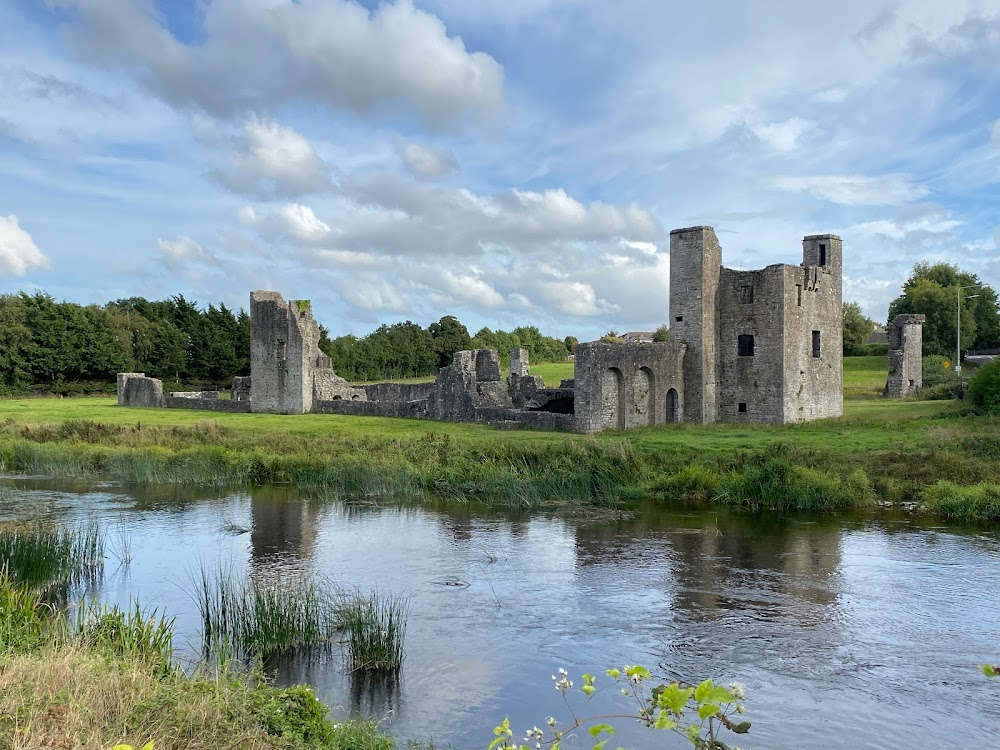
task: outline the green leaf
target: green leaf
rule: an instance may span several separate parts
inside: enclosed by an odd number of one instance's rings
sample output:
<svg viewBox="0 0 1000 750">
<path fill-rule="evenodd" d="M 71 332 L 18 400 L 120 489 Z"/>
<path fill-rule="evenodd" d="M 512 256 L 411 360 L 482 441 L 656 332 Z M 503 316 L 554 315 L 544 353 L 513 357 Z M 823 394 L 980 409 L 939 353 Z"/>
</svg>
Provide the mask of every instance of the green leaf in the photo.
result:
<svg viewBox="0 0 1000 750">
<path fill-rule="evenodd" d="M 686 737 L 694 744 L 697 745 L 700 739 L 700 729 L 698 725 L 691 725 L 686 728 L 685 733 Z"/>
<path fill-rule="evenodd" d="M 703 703 L 707 700 L 710 693 L 714 688 L 714 682 L 710 679 L 706 679 L 696 687 L 694 694 L 695 701 L 699 703 Z"/>
<path fill-rule="evenodd" d="M 717 714 L 721 707 L 715 704 L 708 703 L 700 706 L 698 711 L 699 717 L 703 720 Z"/>
<path fill-rule="evenodd" d="M 606 670 L 606 674 L 611 678 L 616 679 L 620 676 L 621 672 L 617 668 L 614 668 Z"/>
<path fill-rule="evenodd" d="M 588 696 L 592 695 L 595 691 L 595 687 L 590 684 L 586 684 L 579 689 L 583 692 Z"/>
<path fill-rule="evenodd" d="M 669 710 L 676 715 L 680 715 L 687 704 L 694 690 L 693 688 L 682 688 L 675 682 L 661 689 L 657 697 L 657 704 L 658 706 Z"/>
<path fill-rule="evenodd" d="M 626 670 L 626 675 L 631 678 L 634 677 L 638 677 L 642 679 L 651 679 L 652 676 L 650 671 L 644 667 L 637 665 L 630 667 Z"/>
<path fill-rule="evenodd" d="M 661 710 L 661 711 L 653 727 L 660 730 L 665 729 L 673 729 L 677 727 L 677 722 L 671 718 L 671 716 L 666 710 Z"/>
<path fill-rule="evenodd" d="M 706 697 L 704 701 L 721 704 L 729 703 L 735 700 L 735 697 L 730 690 L 722 686 L 715 686 Z"/>
<path fill-rule="evenodd" d="M 615 732 L 615 728 L 606 723 L 592 725 L 588 730 L 589 733 L 596 738 L 602 733 L 606 733 L 612 736 Z"/>
<path fill-rule="evenodd" d="M 752 724 L 748 721 L 744 721 L 734 725 L 731 727 L 731 731 L 737 734 L 747 734 Z"/>
<path fill-rule="evenodd" d="M 986 676 L 990 678 L 994 678 L 1000 675 L 1000 671 L 997 667 L 987 664 L 981 666 L 981 670 Z"/>
<path fill-rule="evenodd" d="M 606 738 L 605 740 L 598 741 L 593 747 L 593 750 L 603 750 L 604 747 L 607 742 Z"/>
</svg>

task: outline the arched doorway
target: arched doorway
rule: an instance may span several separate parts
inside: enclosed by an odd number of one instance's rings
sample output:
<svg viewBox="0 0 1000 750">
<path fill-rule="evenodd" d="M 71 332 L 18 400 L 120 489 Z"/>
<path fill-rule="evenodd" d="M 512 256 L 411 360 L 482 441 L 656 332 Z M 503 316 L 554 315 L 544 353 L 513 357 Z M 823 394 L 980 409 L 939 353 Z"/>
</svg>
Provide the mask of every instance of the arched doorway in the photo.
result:
<svg viewBox="0 0 1000 750">
<path fill-rule="evenodd" d="M 669 423 L 680 421 L 679 400 L 677 391 L 672 387 L 667 391 L 666 398 L 666 421 Z"/>
<path fill-rule="evenodd" d="M 624 429 L 624 379 L 621 371 L 616 368 L 610 368 L 603 373 L 601 386 L 602 398 L 602 412 L 603 420 L 602 429 L 609 430 L 619 430 Z"/>
<path fill-rule="evenodd" d="M 642 367 L 635 375 L 633 381 L 633 403 L 636 419 L 636 425 L 650 425 L 655 424 L 655 377 L 652 371 L 646 367 Z"/>
</svg>

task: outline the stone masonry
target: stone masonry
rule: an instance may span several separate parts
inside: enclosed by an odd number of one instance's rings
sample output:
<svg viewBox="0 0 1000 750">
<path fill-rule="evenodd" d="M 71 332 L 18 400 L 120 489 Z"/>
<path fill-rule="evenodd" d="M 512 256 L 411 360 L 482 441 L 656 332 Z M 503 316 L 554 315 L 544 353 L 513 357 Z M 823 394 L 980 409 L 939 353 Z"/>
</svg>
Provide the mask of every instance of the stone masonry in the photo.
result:
<svg viewBox="0 0 1000 750">
<path fill-rule="evenodd" d="M 813 235 L 803 238 L 803 262 L 798 265 L 775 264 L 759 270 L 739 271 L 722 267 L 720 245 L 712 227 L 700 226 L 670 232 L 670 341 L 662 343 L 589 343 L 577 347 L 574 377 L 551 389 L 530 373 L 526 349 L 511 350 L 508 377 L 502 379 L 499 354 L 491 349 L 456 352 L 452 365 L 442 368 L 433 383 L 383 383 L 354 387 L 334 373 L 329 358 L 319 350 L 319 332 L 308 301 L 286 301 L 275 291 L 256 291 L 251 294 L 251 377 L 235 380 L 229 401 L 207 394 L 173 394 L 165 400 L 157 382 L 134 373 L 119 374 L 119 403 L 293 414 L 311 412 L 418 418 L 570 430 L 586 433 L 686 422 L 751 422 L 776 424 L 839 416 L 842 409 L 842 243 L 835 235 Z M 902 316 L 917 319 L 901 323 L 899 371 L 904 387 L 919 387 L 920 316 Z"/>
<path fill-rule="evenodd" d="M 896 398 L 916 393 L 922 386 L 922 333 L 925 316 L 916 314 L 902 314 L 896 316 L 891 322 L 887 330 L 889 344 L 888 357 L 888 377 L 884 392 L 885 397 Z"/>
</svg>

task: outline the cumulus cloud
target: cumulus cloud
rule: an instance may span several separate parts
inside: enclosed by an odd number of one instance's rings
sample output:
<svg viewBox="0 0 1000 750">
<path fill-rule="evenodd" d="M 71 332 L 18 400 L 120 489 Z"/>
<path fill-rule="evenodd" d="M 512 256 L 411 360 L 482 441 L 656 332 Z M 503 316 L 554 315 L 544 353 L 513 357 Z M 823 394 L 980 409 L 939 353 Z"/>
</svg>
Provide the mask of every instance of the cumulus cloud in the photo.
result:
<svg viewBox="0 0 1000 750">
<path fill-rule="evenodd" d="M 406 169 L 417 178 L 425 180 L 434 180 L 456 170 L 458 166 L 454 156 L 449 152 L 425 145 L 413 143 L 398 142 L 396 147 Z"/>
<path fill-rule="evenodd" d="M 329 168 L 317 154 L 309 140 L 293 129 L 266 118 L 252 116 L 245 123 L 242 133 L 225 146 L 230 150 L 225 164 L 215 171 L 215 175 L 224 186 L 236 193 L 264 196 L 291 197 L 327 189 L 330 185 Z M 217 131 L 208 127 L 202 118 L 196 118 L 194 124 L 195 137 L 210 145 L 218 145 L 223 139 Z"/>
<path fill-rule="evenodd" d="M 29 233 L 20 227 L 17 216 L 12 214 L 6 217 L 0 216 L 0 275 L 23 276 L 30 268 L 51 268 L 50 260 L 35 244 Z"/>
<path fill-rule="evenodd" d="M 853 175 L 826 175 L 795 177 L 791 176 L 775 178 L 770 184 L 774 189 L 787 192 L 806 193 L 837 204 L 849 206 L 866 205 L 897 205 L 919 199 L 928 195 L 929 189 L 925 185 L 914 182 L 908 175 L 892 174 L 876 177 L 855 174 Z"/>
<path fill-rule="evenodd" d="M 206 248 L 187 236 L 181 236 L 174 240 L 157 239 L 156 252 L 164 266 L 169 270 L 177 273 L 189 271 L 198 266 L 220 266 L 218 259 Z"/>
<path fill-rule="evenodd" d="M 217 0 L 204 6 L 203 37 L 191 45 L 176 39 L 155 14 L 151 3 L 134 0 L 51 0 L 57 6 L 72 8 L 77 15 L 67 34 L 80 55 L 93 62 L 134 72 L 144 84 L 173 105 L 197 107 L 222 117 L 248 110 L 263 110 L 305 99 L 366 115 L 404 107 L 417 113 L 428 125 L 444 126 L 469 114 L 489 118 L 503 105 L 503 69 L 489 54 L 468 51 L 461 38 L 450 36 L 438 17 L 414 7 L 411 0 L 381 4 L 374 12 L 350 0 Z"/>
<path fill-rule="evenodd" d="M 933 210 L 926 213 L 889 219 L 883 219 L 861 223 L 852 227 L 849 231 L 871 235 L 876 235 L 895 240 L 912 239 L 916 236 L 940 235 L 951 233 L 962 226 L 962 222 L 940 211 Z"/>
</svg>

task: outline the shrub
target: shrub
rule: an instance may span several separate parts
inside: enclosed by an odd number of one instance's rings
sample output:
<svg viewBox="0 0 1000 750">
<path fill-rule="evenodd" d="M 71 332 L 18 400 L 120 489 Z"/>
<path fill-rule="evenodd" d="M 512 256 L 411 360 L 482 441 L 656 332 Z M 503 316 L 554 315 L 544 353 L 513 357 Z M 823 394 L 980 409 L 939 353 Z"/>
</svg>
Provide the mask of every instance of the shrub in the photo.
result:
<svg viewBox="0 0 1000 750">
<path fill-rule="evenodd" d="M 651 488 L 654 495 L 665 500 L 702 503 L 710 502 L 715 494 L 719 481 L 719 475 L 713 470 L 698 464 L 691 463 L 684 467 L 679 471 L 658 482 Z"/>
<path fill-rule="evenodd" d="M 1000 484 L 983 483 L 967 486 L 958 485 L 948 481 L 942 480 L 924 490 L 923 499 L 929 509 L 951 519 L 963 521 L 1000 521 Z"/>
<path fill-rule="evenodd" d="M 955 372 L 954 367 L 950 359 L 939 355 L 929 355 L 922 358 L 922 379 L 924 389 L 944 384 L 955 384 L 956 389 L 960 376 Z"/>
<path fill-rule="evenodd" d="M 995 359 L 979 368 L 968 385 L 967 398 L 976 412 L 982 414 L 1000 414 L 1000 359 Z"/>
</svg>

